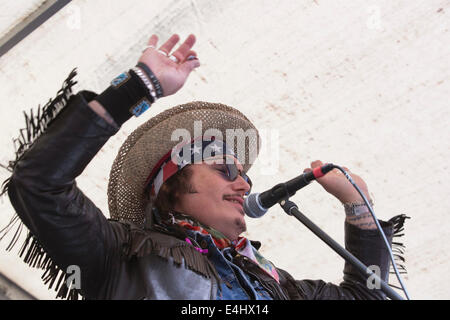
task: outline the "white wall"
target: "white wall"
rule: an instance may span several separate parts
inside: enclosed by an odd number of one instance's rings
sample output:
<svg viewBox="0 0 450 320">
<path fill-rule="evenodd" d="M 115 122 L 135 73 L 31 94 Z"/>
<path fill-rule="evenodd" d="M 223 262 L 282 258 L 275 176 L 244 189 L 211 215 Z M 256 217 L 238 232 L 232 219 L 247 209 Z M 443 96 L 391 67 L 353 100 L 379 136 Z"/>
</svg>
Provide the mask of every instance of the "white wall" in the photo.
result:
<svg viewBox="0 0 450 320">
<path fill-rule="evenodd" d="M 4 36 L 5 34 L 31 14 L 45 2 L 44 0 L 17 0 L 13 1 L 7 0 L 1 0 L 0 3 L 1 12 L 0 17 L 0 38 Z"/>
<path fill-rule="evenodd" d="M 193 73 L 185 87 L 175 96 L 162 99 L 146 114 L 139 119 L 129 121 L 106 145 L 77 181 L 79 185 L 107 215 L 106 187 L 110 167 L 122 142 L 133 129 L 152 116 L 172 106 L 192 100 L 219 102 L 237 107 L 263 131 L 279 134 L 278 147 L 275 143 L 271 150 L 280 157 L 276 173 L 266 171 L 261 163 L 255 165 L 250 172 L 257 192 L 298 175 L 315 159 L 346 166 L 366 180 L 375 203 L 375 211 L 381 220 L 402 213 L 412 216 L 407 220 L 405 237 L 408 274 L 406 284 L 413 299 L 448 299 L 450 243 L 448 235 L 449 183 L 449 146 L 450 38 L 449 27 L 450 3 L 444 0 L 416 1 L 299 1 L 295 0 L 163 1 L 75 0 L 0 59 L 0 94 L 3 104 L 0 110 L 1 146 L 0 164 L 11 160 L 14 151 L 11 142 L 23 124 L 22 111 L 44 103 L 54 95 L 71 69 L 77 65 L 79 72 L 77 89 L 103 90 L 116 74 L 134 65 L 149 36 L 155 32 L 162 40 L 177 32 L 183 39 L 191 32 L 199 38 L 196 47 L 202 66 Z M 248 220 L 250 238 L 261 240 L 264 255 L 299 279 L 322 279 L 336 283 L 341 282 L 343 261 L 297 221 L 276 208 L 260 220 Z M 340 203 L 314 183 L 294 196 L 303 212 L 339 242 L 343 243 L 344 213 Z M 1 241 L 0 271 L 39 298 L 53 299 L 55 293 L 47 291 L 40 281 L 40 272 L 33 272 L 16 257 L 17 248 L 10 253 L 4 251 L 8 241 Z M 0 203 L 0 226 L 8 222 L 13 210 L 5 196 Z M 7 171 L 0 171 L 0 181 L 8 177 Z"/>
</svg>

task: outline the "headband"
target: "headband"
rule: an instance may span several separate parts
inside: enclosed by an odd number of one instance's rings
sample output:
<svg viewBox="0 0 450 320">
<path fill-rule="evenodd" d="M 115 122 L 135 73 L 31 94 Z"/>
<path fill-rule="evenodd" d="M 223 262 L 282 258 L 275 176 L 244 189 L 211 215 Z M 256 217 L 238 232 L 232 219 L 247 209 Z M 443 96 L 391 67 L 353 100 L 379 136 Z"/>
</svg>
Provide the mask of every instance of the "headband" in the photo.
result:
<svg viewBox="0 0 450 320">
<path fill-rule="evenodd" d="M 156 197 L 163 183 L 186 166 L 190 164 L 201 163 L 207 159 L 221 155 L 230 155 L 236 158 L 235 153 L 222 141 L 217 139 L 213 136 L 209 137 L 200 136 L 187 143 L 183 141 L 163 156 L 153 169 L 147 179 L 146 186 L 146 193 Z"/>
</svg>

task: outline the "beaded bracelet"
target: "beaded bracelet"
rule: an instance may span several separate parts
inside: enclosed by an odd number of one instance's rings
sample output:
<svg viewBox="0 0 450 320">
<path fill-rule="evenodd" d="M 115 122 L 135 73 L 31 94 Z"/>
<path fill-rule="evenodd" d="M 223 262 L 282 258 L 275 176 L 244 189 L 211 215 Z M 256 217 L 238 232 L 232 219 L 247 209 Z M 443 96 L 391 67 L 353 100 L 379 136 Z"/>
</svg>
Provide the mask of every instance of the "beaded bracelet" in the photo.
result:
<svg viewBox="0 0 450 320">
<path fill-rule="evenodd" d="M 149 79 L 139 67 L 133 67 L 132 69 L 141 79 L 146 87 L 147 87 L 150 93 L 150 96 L 154 99 L 150 102 L 153 103 L 157 100 L 157 97 L 155 89 L 153 86 L 153 85 Z"/>
<path fill-rule="evenodd" d="M 157 98 L 159 98 L 163 97 L 163 91 L 162 87 L 160 83 L 154 74 L 149 67 L 145 64 L 141 62 L 140 61 L 137 65 L 137 67 L 141 68 L 146 74 L 148 78 L 149 78 L 155 89 Z"/>
</svg>

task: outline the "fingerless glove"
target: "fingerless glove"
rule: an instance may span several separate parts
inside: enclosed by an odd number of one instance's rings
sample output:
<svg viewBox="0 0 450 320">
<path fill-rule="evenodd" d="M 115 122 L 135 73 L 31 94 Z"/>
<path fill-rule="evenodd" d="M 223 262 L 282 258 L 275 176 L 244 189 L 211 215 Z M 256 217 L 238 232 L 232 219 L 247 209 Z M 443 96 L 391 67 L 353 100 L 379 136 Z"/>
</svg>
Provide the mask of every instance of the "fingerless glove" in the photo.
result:
<svg viewBox="0 0 450 320">
<path fill-rule="evenodd" d="M 127 72 L 124 72 L 112 80 L 111 84 L 105 91 L 95 98 L 108 112 L 117 124 L 119 126 L 120 126 L 134 115 L 139 116 L 144 112 L 150 108 L 151 104 L 155 101 L 146 85 L 145 85 L 143 81 L 132 69 Z"/>
</svg>

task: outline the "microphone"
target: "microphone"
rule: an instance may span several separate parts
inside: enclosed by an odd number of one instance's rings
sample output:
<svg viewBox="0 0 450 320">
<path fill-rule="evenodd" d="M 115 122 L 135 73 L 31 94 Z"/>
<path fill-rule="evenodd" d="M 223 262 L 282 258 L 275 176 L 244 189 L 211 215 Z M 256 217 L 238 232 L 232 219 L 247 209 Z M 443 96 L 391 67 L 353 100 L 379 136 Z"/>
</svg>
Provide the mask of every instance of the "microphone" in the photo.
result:
<svg viewBox="0 0 450 320">
<path fill-rule="evenodd" d="M 271 207 L 282 200 L 295 194 L 297 191 L 306 186 L 312 181 L 323 176 L 330 171 L 335 168 L 333 164 L 326 164 L 312 170 L 312 171 L 304 173 L 299 176 L 284 183 L 281 183 L 266 191 L 261 193 L 252 193 L 244 200 L 244 211 L 247 216 L 254 218 L 258 218 L 264 215 L 268 210 Z"/>
</svg>

